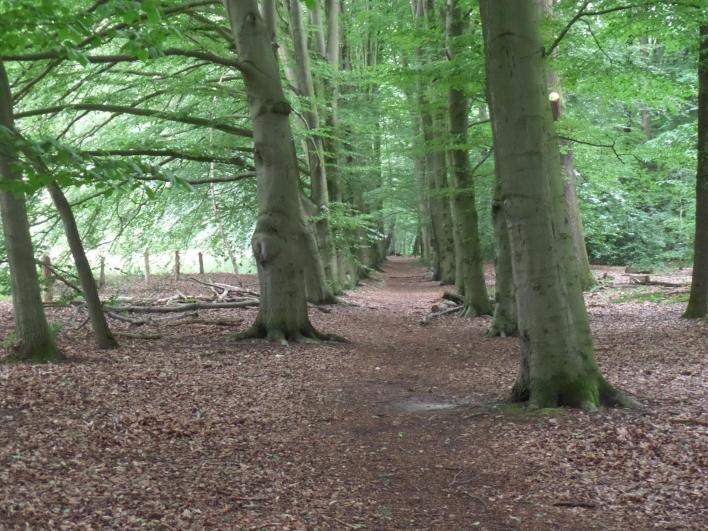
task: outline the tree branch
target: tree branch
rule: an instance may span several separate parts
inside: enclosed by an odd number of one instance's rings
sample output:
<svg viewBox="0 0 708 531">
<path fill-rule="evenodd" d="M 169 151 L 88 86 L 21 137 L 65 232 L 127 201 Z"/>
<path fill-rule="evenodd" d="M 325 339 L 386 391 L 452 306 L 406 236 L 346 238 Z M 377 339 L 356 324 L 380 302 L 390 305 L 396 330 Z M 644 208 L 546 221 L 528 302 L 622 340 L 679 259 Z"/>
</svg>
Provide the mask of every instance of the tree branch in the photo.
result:
<svg viewBox="0 0 708 531">
<path fill-rule="evenodd" d="M 193 186 L 214 183 L 219 183 L 234 182 L 251 178 L 256 176 L 256 171 L 250 171 L 239 174 L 205 178 L 201 179 L 193 179 L 189 180 L 185 179 L 181 179 L 181 181 Z M 174 182 L 170 179 L 161 175 L 155 175 L 151 176 L 135 176 L 131 178 L 140 181 L 149 181 Z"/>
<path fill-rule="evenodd" d="M 678 0 L 662 0 L 651 2 L 644 2 L 636 4 L 628 4 L 590 11 L 585 11 L 592 0 L 585 0 L 580 8 L 573 18 L 569 21 L 549 47 L 544 52 L 544 56 L 548 57 L 552 53 L 574 24 L 583 17 L 598 16 L 620 11 L 659 5 L 675 5 L 693 8 L 700 9 L 700 5 Z"/>
<path fill-rule="evenodd" d="M 130 157 L 137 156 L 164 157 L 171 157 L 173 158 L 201 162 L 212 162 L 237 165 L 245 165 L 245 160 L 240 157 L 223 157 L 192 153 L 182 152 L 171 149 L 111 149 L 109 150 L 99 150 L 83 151 L 82 154 L 90 156 L 126 156 Z"/>
<path fill-rule="evenodd" d="M 566 25 L 561 31 L 553 42 L 548 49 L 544 50 L 544 56 L 549 57 L 574 24 L 586 14 L 585 10 L 592 0 L 585 0 L 581 7 L 575 15 Z"/>
<path fill-rule="evenodd" d="M 242 70 L 245 66 L 240 61 L 221 56 L 208 52 L 197 50 L 189 50 L 177 48 L 169 48 L 162 50 L 162 56 L 155 57 L 157 59 L 163 56 L 177 56 L 194 58 L 220 65 Z M 58 50 L 46 50 L 46 51 L 24 54 L 17 54 L 0 56 L 0 60 L 5 61 L 13 61 L 22 62 L 26 61 L 59 60 L 68 58 Z M 114 55 L 86 55 L 85 58 L 90 63 L 109 63 L 132 62 L 142 61 L 137 56 L 126 54 L 116 54 Z"/>
<path fill-rule="evenodd" d="M 81 104 L 68 104 L 51 107 L 36 109 L 14 114 L 15 118 L 18 119 L 49 114 L 53 114 L 67 110 L 80 110 L 115 113 L 151 117 L 175 122 L 182 123 L 215 129 L 230 134 L 250 138 L 253 134 L 251 130 L 214 122 L 210 120 L 202 118 L 187 116 L 183 116 L 173 113 L 149 109 L 142 109 L 128 106 L 80 103 Z"/>
<path fill-rule="evenodd" d="M 486 120 L 482 120 L 470 123 L 471 124 L 468 124 L 467 128 L 471 128 L 477 126 L 489 123 L 492 121 L 489 119 L 484 119 Z"/>
<path fill-rule="evenodd" d="M 624 162 L 620 155 L 615 149 L 616 141 L 615 139 L 611 144 L 602 144 L 586 141 L 564 136 L 558 136 L 557 139 L 584 145 L 601 148 L 607 148 L 611 149 L 614 154 L 621 163 L 624 164 Z"/>
</svg>

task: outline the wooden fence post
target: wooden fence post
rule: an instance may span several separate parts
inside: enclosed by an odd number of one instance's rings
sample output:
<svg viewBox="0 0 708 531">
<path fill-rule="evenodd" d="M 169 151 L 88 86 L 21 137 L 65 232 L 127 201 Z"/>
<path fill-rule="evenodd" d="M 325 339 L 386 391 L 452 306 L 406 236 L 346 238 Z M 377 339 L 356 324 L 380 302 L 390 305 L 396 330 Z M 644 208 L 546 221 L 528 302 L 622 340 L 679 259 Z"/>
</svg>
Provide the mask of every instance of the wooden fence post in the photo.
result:
<svg viewBox="0 0 708 531">
<path fill-rule="evenodd" d="M 54 277 L 52 271 L 51 264 L 51 260 L 49 255 L 44 255 L 42 260 L 43 266 L 43 275 L 45 284 L 44 288 L 44 303 L 53 303 L 54 288 Z"/>
<path fill-rule="evenodd" d="M 175 251 L 175 255 L 174 276 L 174 280 L 179 280 L 180 276 L 180 255 L 179 250 Z"/>
<path fill-rule="evenodd" d="M 105 258 L 104 256 L 100 256 L 100 260 L 99 281 L 99 288 L 103 288 L 105 285 L 106 280 L 105 277 Z"/>
<path fill-rule="evenodd" d="M 198 253 L 199 267 L 199 271 L 200 275 L 204 275 L 205 271 L 204 270 L 203 253 L 201 252 Z"/>
<path fill-rule="evenodd" d="M 144 272 L 145 284 L 149 286 L 150 280 L 150 270 L 149 253 L 149 249 L 145 247 L 144 256 Z"/>
</svg>

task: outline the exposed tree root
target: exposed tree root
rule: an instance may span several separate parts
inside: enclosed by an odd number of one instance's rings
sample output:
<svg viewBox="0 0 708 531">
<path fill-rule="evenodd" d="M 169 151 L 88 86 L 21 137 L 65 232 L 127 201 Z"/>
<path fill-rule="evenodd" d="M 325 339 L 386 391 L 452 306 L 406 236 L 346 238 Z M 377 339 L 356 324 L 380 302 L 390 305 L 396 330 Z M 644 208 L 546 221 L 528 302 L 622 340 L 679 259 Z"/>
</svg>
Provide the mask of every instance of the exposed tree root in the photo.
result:
<svg viewBox="0 0 708 531">
<path fill-rule="evenodd" d="M 337 342 L 347 342 L 346 339 L 335 334 L 327 334 L 319 332 L 310 324 L 300 328 L 289 330 L 285 330 L 282 328 L 268 328 L 257 322 L 250 327 L 234 335 L 233 340 L 238 341 L 248 339 L 266 339 L 270 341 L 279 343 L 282 345 L 287 345 L 291 342 L 296 343 L 319 343 L 328 341 Z"/>
<path fill-rule="evenodd" d="M 481 309 L 471 304 L 465 303 L 459 315 L 462 318 L 467 318 L 469 319 L 479 317 L 485 315 L 490 315 L 489 310 Z"/>
<path fill-rule="evenodd" d="M 500 323 L 493 321 L 490 326 L 486 333 L 486 337 L 510 337 L 517 336 L 518 332 L 517 327 L 515 323 Z"/>
<path fill-rule="evenodd" d="M 554 388 L 547 381 L 545 385 L 536 385 L 530 384 L 527 378 L 519 376 L 512 390 L 511 396 L 512 402 L 526 402 L 529 410 L 536 410 L 540 409 L 565 406 L 578 408 L 588 412 L 597 411 L 599 407 L 617 407 L 634 408 L 641 407 L 641 403 L 616 389 L 600 376 L 595 382 L 591 380 L 584 382 L 576 381 Z"/>
</svg>

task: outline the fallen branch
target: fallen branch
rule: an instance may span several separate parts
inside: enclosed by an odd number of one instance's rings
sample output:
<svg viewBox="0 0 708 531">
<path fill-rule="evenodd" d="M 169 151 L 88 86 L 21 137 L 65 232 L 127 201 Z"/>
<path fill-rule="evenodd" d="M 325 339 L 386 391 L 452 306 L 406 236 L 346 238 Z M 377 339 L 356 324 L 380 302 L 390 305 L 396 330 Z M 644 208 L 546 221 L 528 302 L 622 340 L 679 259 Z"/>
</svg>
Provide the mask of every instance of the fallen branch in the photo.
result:
<svg viewBox="0 0 708 531">
<path fill-rule="evenodd" d="M 631 284 L 646 285 L 652 285 L 668 287 L 682 287 L 687 286 L 690 284 L 681 283 L 677 283 L 661 281 L 651 280 L 650 275 L 646 274 L 642 275 L 628 274 L 629 279 Z"/>
<path fill-rule="evenodd" d="M 227 302 L 217 302 L 209 303 L 205 302 L 189 303 L 177 305 L 159 306 L 142 306 L 138 305 L 122 306 L 106 306 L 105 308 L 112 312 L 149 313 L 160 313 L 181 312 L 195 310 L 201 310 L 218 309 L 259 306 L 259 301 L 254 299 L 246 299 L 246 300 Z"/>
<path fill-rule="evenodd" d="M 227 320 L 229 319 L 217 320 L 210 320 L 198 318 L 188 319 L 183 321 L 167 323 L 166 322 L 165 326 L 178 326 L 196 324 L 206 325 L 223 326 L 237 326 L 243 323 L 243 319 L 235 319 Z"/>
<path fill-rule="evenodd" d="M 121 337 L 137 339 L 149 340 L 160 339 L 162 335 L 156 334 L 140 334 L 125 332 L 116 332 L 114 335 Z"/>
<path fill-rule="evenodd" d="M 105 311 L 105 315 L 119 321 L 128 323 L 132 326 L 139 326 L 147 324 L 148 320 L 138 320 L 129 318 L 110 311 Z"/>
<path fill-rule="evenodd" d="M 594 503 L 590 502 L 576 501 L 560 501 L 562 502 L 557 502 L 552 505 L 562 507 L 575 507 L 590 508 L 594 508 L 598 506 Z"/>
<path fill-rule="evenodd" d="M 699 426 L 708 427 L 708 421 L 703 420 L 695 418 L 674 418 L 669 420 L 669 422 L 682 424 Z"/>
<path fill-rule="evenodd" d="M 436 318 L 440 317 L 444 315 L 460 311 L 463 307 L 462 305 L 458 305 L 450 308 L 445 309 L 441 311 L 435 312 L 430 313 L 421 320 L 419 324 L 424 325 Z"/>
</svg>

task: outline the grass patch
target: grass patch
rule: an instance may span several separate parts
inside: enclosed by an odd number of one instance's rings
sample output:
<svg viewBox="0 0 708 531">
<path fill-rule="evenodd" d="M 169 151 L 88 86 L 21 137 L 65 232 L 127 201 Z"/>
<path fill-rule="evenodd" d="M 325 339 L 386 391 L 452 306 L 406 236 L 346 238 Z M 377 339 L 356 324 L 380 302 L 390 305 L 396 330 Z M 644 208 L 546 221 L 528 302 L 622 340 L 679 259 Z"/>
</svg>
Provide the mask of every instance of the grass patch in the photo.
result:
<svg viewBox="0 0 708 531">
<path fill-rule="evenodd" d="M 670 293 L 659 291 L 654 291 L 650 292 L 640 292 L 624 293 L 610 300 L 612 303 L 617 304 L 632 302 L 650 302 L 660 304 L 666 304 L 687 303 L 689 299 L 689 292 L 674 293 Z"/>
</svg>

